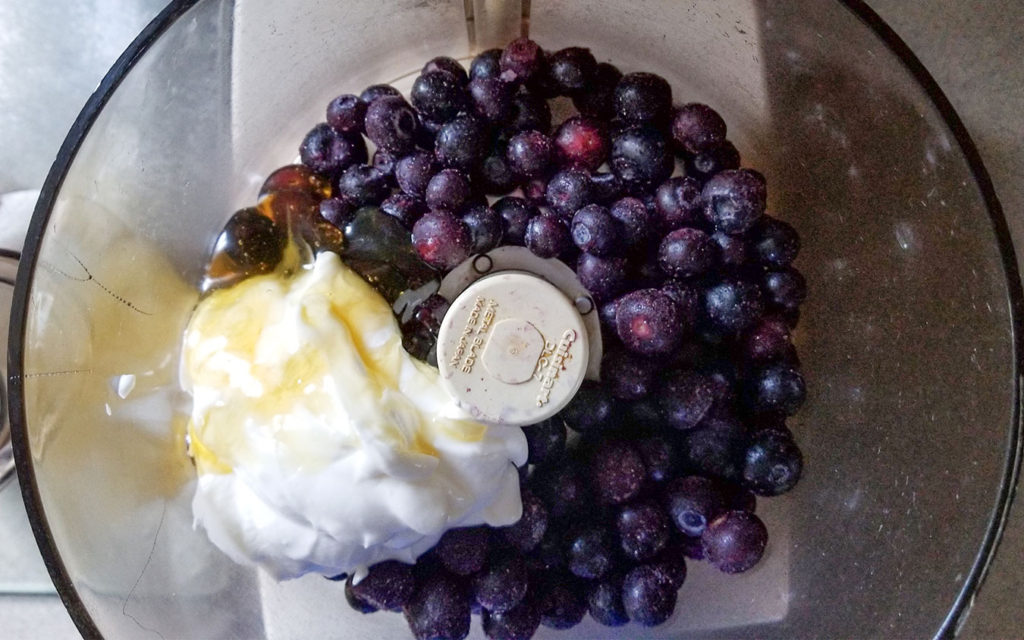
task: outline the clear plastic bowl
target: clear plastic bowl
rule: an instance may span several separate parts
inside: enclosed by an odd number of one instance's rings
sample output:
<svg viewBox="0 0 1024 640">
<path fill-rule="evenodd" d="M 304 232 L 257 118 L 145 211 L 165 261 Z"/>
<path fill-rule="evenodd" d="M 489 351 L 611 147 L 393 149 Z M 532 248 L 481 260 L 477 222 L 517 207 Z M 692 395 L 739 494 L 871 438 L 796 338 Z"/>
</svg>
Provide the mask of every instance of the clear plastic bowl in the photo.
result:
<svg viewBox="0 0 1024 640">
<path fill-rule="evenodd" d="M 12 319 L 10 384 L 15 452 L 30 515 L 52 577 L 83 634 L 117 637 L 405 638 L 408 634 L 400 615 L 360 616 L 343 605 L 340 586 L 317 577 L 277 584 L 224 558 L 192 524 L 189 503 L 195 478 L 182 446 L 184 399 L 175 391 L 178 339 L 197 296 L 195 285 L 216 233 L 233 210 L 253 200 L 263 175 L 294 158 L 298 142 L 333 96 L 379 82 L 406 80 L 434 54 L 463 58 L 527 32 L 548 49 L 580 43 L 626 70 L 653 70 L 670 79 L 678 100 L 707 102 L 721 111 L 746 164 L 763 170 L 770 184 L 770 210 L 795 224 L 805 239 L 799 265 L 811 287 L 797 339 L 811 395 L 792 425 L 806 454 L 806 477 L 790 495 L 762 502 L 772 537 L 764 564 L 748 574 L 728 577 L 693 563 L 674 618 L 662 628 L 606 629 L 588 621 L 569 633 L 541 629 L 537 638 L 697 637 L 918 637 L 951 634 L 965 614 L 994 551 L 1019 467 L 1021 286 L 1004 219 L 973 144 L 941 91 L 899 39 L 862 2 L 644 1 L 351 0 L 342 2 L 205 0 L 175 3 L 161 14 L 118 61 L 73 127 L 42 192 L 25 247 Z"/>
</svg>

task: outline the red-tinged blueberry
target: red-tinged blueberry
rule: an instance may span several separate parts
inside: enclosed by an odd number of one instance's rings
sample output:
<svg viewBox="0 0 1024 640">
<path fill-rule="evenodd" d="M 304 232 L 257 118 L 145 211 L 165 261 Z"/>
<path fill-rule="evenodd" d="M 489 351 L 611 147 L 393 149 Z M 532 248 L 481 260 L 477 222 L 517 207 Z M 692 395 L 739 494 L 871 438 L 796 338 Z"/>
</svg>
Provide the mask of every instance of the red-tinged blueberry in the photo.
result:
<svg viewBox="0 0 1024 640">
<path fill-rule="evenodd" d="M 636 446 L 643 459 L 649 481 L 654 484 L 660 484 L 666 482 L 675 476 L 678 464 L 678 455 L 675 447 L 668 438 L 658 435 L 651 435 L 643 438 L 638 441 Z"/>
<path fill-rule="evenodd" d="M 513 98 L 516 86 L 499 78 L 475 78 L 469 82 L 468 87 L 469 97 L 476 114 L 487 121 L 494 123 L 501 123 L 507 121 L 512 114 L 513 106 Z"/>
<path fill-rule="evenodd" d="M 527 227 L 531 219 L 540 214 L 537 208 L 522 198 L 511 196 L 506 196 L 496 201 L 492 206 L 493 210 L 501 217 L 503 225 L 503 237 L 506 244 L 521 246 L 525 245 L 525 238 Z"/>
<path fill-rule="evenodd" d="M 711 285 L 704 293 L 704 304 L 705 314 L 713 328 L 724 333 L 734 333 L 748 329 L 754 326 L 760 318 L 764 308 L 761 291 L 755 284 L 742 279 L 726 277 Z"/>
<path fill-rule="evenodd" d="M 615 89 L 623 74 L 615 66 L 608 63 L 599 63 L 596 67 L 590 82 L 583 89 L 572 96 L 573 104 L 580 113 L 586 116 L 607 120 L 613 118 L 615 114 Z"/>
<path fill-rule="evenodd" d="M 684 158 L 686 175 L 695 178 L 702 184 L 719 172 L 726 170 L 739 169 L 741 165 L 741 160 L 739 152 L 731 142 L 727 140 L 720 145 L 711 149 L 692 155 L 687 153 Z"/>
<path fill-rule="evenodd" d="M 566 548 L 567 565 L 570 572 L 581 578 L 590 579 L 598 579 L 605 575 L 615 564 L 615 554 L 614 542 L 606 529 L 599 525 L 591 525 L 575 532 L 568 537 Z"/>
<path fill-rule="evenodd" d="M 702 476 L 686 476 L 672 481 L 664 488 L 663 497 L 666 512 L 677 529 L 686 536 L 699 537 L 704 531 L 709 523 L 729 508 L 729 504 L 719 482 Z"/>
<path fill-rule="evenodd" d="M 626 260 L 621 257 L 602 258 L 588 253 L 582 253 L 577 262 L 576 272 L 581 284 L 589 291 L 594 298 L 600 302 L 612 299 L 625 288 L 626 280 Z"/>
<path fill-rule="evenodd" d="M 571 229 L 572 240 L 580 250 L 602 257 L 607 257 L 623 253 L 623 239 L 624 233 L 623 225 L 612 216 L 608 208 L 597 204 L 589 204 L 576 211 L 572 218 Z"/>
<path fill-rule="evenodd" d="M 365 118 L 366 135 L 377 147 L 394 154 L 404 154 L 410 152 L 415 145 L 415 136 L 419 125 L 416 114 L 408 103 L 402 97 L 390 96 L 377 99 L 368 106 Z"/>
<path fill-rule="evenodd" d="M 439 269 L 450 270 L 471 256 L 472 240 L 469 230 L 463 222 L 451 214 L 440 210 L 428 212 L 415 223 L 412 230 L 412 243 L 422 260 L 428 264 Z"/>
<path fill-rule="evenodd" d="M 622 586 L 624 575 L 619 572 L 611 572 L 599 581 L 591 583 L 588 588 L 587 595 L 588 612 L 593 619 L 604 626 L 617 627 L 627 624 L 629 620 L 622 602 Z"/>
<path fill-rule="evenodd" d="M 430 208 L 435 209 L 439 208 L 454 211 L 459 211 L 470 197 L 472 190 L 469 180 L 460 172 L 454 169 L 445 169 L 432 176 L 427 185 L 425 192 L 425 201 Z"/>
<path fill-rule="evenodd" d="M 481 78 L 498 78 L 501 74 L 500 63 L 501 49 L 494 48 L 482 52 L 475 56 L 471 62 L 468 75 L 470 80 Z"/>
<path fill-rule="evenodd" d="M 734 481 L 740 477 L 743 455 L 747 441 L 746 429 L 736 420 L 732 418 L 707 417 L 699 427 L 683 432 L 680 447 L 682 458 L 682 466 L 695 473 Z"/>
<path fill-rule="evenodd" d="M 678 371 L 669 375 L 657 397 L 664 417 L 669 426 L 681 430 L 693 429 L 702 421 L 714 404 L 715 400 L 714 389 L 709 377 L 694 371 Z"/>
<path fill-rule="evenodd" d="M 806 398 L 806 389 L 803 377 L 798 370 L 788 365 L 779 363 L 765 368 L 752 373 L 749 381 L 750 395 L 749 401 L 752 409 L 759 412 L 780 412 L 788 416 L 795 414 Z"/>
<path fill-rule="evenodd" d="M 640 565 L 627 573 L 623 581 L 623 593 L 622 598 L 625 611 L 630 620 L 643 626 L 657 626 L 667 621 L 674 611 L 677 600 L 677 589 L 668 573 L 661 569 L 652 565 Z"/>
<path fill-rule="evenodd" d="M 569 629 L 580 623 L 587 611 L 587 605 L 583 590 L 583 584 L 574 580 L 553 578 L 549 580 L 539 596 L 539 600 L 541 608 L 541 624 L 547 627 L 555 629 Z"/>
<path fill-rule="evenodd" d="M 444 533 L 435 548 L 435 553 L 444 567 L 449 571 L 457 575 L 468 576 L 480 570 L 483 566 L 490 550 L 490 533 L 487 527 L 472 527 L 451 529 Z"/>
<path fill-rule="evenodd" d="M 668 354 L 678 347 L 687 329 L 682 325 L 678 306 L 673 299 L 659 289 L 642 289 L 625 295 L 619 300 L 616 312 L 616 322 L 617 334 L 625 346 L 636 353 L 644 355 L 655 355 Z"/>
<path fill-rule="evenodd" d="M 765 212 L 766 200 L 766 183 L 764 177 L 756 171 L 749 169 L 724 170 L 710 178 L 704 186 L 701 194 L 704 204 L 704 217 L 719 231 L 733 235 L 746 232 L 758 221 Z"/>
<path fill-rule="evenodd" d="M 622 551 L 633 561 L 643 561 L 651 559 L 665 548 L 670 538 L 671 525 L 662 508 L 650 500 L 626 505 L 618 512 L 615 521 Z"/>
<path fill-rule="evenodd" d="M 693 155 L 716 148 L 724 142 L 727 128 L 724 119 L 713 109 L 706 105 L 698 103 L 690 103 L 677 108 L 673 113 L 670 127 L 673 139 L 678 147 Z"/>
<path fill-rule="evenodd" d="M 506 154 L 506 158 L 511 169 L 520 179 L 527 179 L 540 178 L 546 176 L 554 158 L 555 148 L 551 138 L 539 131 L 531 130 L 517 133 L 509 139 Z"/>
<path fill-rule="evenodd" d="M 745 486 L 758 496 L 776 496 L 787 492 L 795 486 L 801 477 L 803 460 L 801 451 L 788 431 L 772 430 L 761 430 L 752 435 L 744 457 L 743 478 Z"/>
<path fill-rule="evenodd" d="M 590 175 L 586 171 L 571 168 L 557 172 L 547 183 L 545 195 L 547 203 L 556 214 L 567 220 L 579 209 L 592 202 Z"/>
<path fill-rule="evenodd" d="M 604 504 L 621 504 L 630 500 L 637 496 L 641 489 L 646 476 L 646 469 L 642 457 L 638 451 L 626 442 L 614 440 L 605 440 L 597 445 L 590 455 L 589 470 L 591 483 L 599 500 Z"/>
<path fill-rule="evenodd" d="M 719 516 L 708 525 L 701 538 L 706 557 L 710 564 L 723 572 L 733 574 L 747 571 L 758 563 L 763 555 L 767 543 L 768 533 L 762 521 L 755 515 L 746 511 L 729 511 Z"/>
<path fill-rule="evenodd" d="M 528 586 L 528 572 L 522 556 L 517 552 L 506 550 L 496 550 L 491 554 L 482 570 L 473 577 L 472 582 L 473 596 L 483 608 L 491 612 L 503 612 L 511 610 L 521 602 L 526 594 Z"/>
<path fill-rule="evenodd" d="M 504 540 L 522 553 L 528 553 L 534 550 L 544 537 L 544 535 L 548 528 L 548 511 L 542 500 L 529 490 L 524 488 L 521 492 L 521 498 L 523 506 L 522 516 L 515 524 L 500 528 Z"/>
<path fill-rule="evenodd" d="M 386 198 L 390 191 L 389 177 L 378 169 L 367 165 L 355 164 L 345 169 L 337 179 L 336 190 L 336 196 L 347 198 L 358 206 L 378 205 Z"/>
<path fill-rule="evenodd" d="M 658 217 L 637 198 L 631 197 L 626 197 L 615 201 L 609 208 L 610 215 L 622 224 L 623 236 L 627 245 L 631 249 L 642 249 L 654 238 L 660 227 Z"/>
<path fill-rule="evenodd" d="M 645 191 L 669 178 L 674 168 L 674 162 L 669 150 L 665 137 L 656 129 L 644 126 L 634 126 L 625 129 L 613 135 L 609 163 L 612 170 L 622 181 L 629 192 L 638 193 Z"/>
<path fill-rule="evenodd" d="M 787 267 L 796 258 L 800 248 L 800 242 L 799 235 L 793 227 L 784 221 L 764 215 L 752 229 L 750 233 L 750 241 L 753 254 L 758 263 L 769 268 L 780 268 Z"/>
<path fill-rule="evenodd" d="M 524 243 L 536 256 L 543 258 L 555 258 L 562 254 L 571 247 L 571 239 L 569 230 L 564 223 L 555 218 L 544 216 L 536 216 L 529 221 L 524 236 Z"/>
<path fill-rule="evenodd" d="M 564 422 L 558 418 L 551 418 L 542 422 L 522 427 L 523 432 L 526 437 L 528 446 L 528 464 L 541 464 L 559 459 L 564 455 L 566 444 L 566 428 Z"/>
<path fill-rule="evenodd" d="M 681 278 L 696 276 L 706 273 L 716 266 L 720 259 L 720 248 L 705 232 L 695 228 L 684 227 L 669 232 L 663 239 L 659 247 L 658 260 L 661 269 L 670 276 Z"/>
<path fill-rule="evenodd" d="M 401 93 L 393 86 L 385 84 L 376 84 L 368 87 L 360 94 L 359 98 L 367 105 L 382 97 L 396 96 L 400 97 Z"/>
<path fill-rule="evenodd" d="M 328 104 L 326 112 L 326 120 L 328 124 L 340 132 L 354 134 L 358 134 L 364 132 L 364 120 L 367 108 L 367 104 L 358 97 L 352 94 L 344 94 L 335 98 Z"/>
<path fill-rule="evenodd" d="M 430 180 L 437 169 L 433 154 L 425 151 L 415 151 L 397 160 L 395 165 L 394 174 L 399 187 L 403 192 L 416 197 L 423 198 Z"/>
<path fill-rule="evenodd" d="M 554 142 L 558 159 L 563 166 L 569 166 L 594 171 L 607 160 L 610 149 L 610 142 L 604 124 L 599 120 L 583 116 L 574 116 L 564 121 L 557 129 L 554 135 Z"/>
<path fill-rule="evenodd" d="M 500 67 L 503 73 L 508 72 L 510 79 L 520 83 L 528 81 L 537 73 L 543 71 L 545 64 L 544 52 L 537 43 L 525 37 L 521 37 L 508 44 L 502 51 L 499 61 Z"/>
<path fill-rule="evenodd" d="M 560 414 L 569 427 L 580 433 L 592 432 L 615 426 L 616 419 L 615 402 L 600 384 L 590 381 L 585 381 L 578 392 Z"/>
<path fill-rule="evenodd" d="M 513 96 L 511 112 L 504 129 L 512 133 L 529 130 L 535 130 L 546 134 L 551 130 L 552 120 L 550 108 L 547 101 L 540 97 L 528 92 L 521 92 Z"/>
<path fill-rule="evenodd" d="M 659 186 L 655 193 L 655 206 L 664 229 L 669 230 L 697 224 L 702 218 L 703 202 L 701 198 L 701 186 L 694 178 L 680 176 L 670 178 Z"/>
<path fill-rule="evenodd" d="M 548 57 L 548 75 L 555 86 L 559 95 L 573 95 L 585 89 L 591 81 L 596 71 L 597 63 L 589 49 L 578 47 L 569 47 L 555 52 Z"/>
<path fill-rule="evenodd" d="M 357 208 L 357 205 L 347 198 L 335 197 L 323 199 L 319 205 L 319 213 L 322 218 L 336 227 L 342 229 L 350 222 L 354 219 Z"/>
<path fill-rule="evenodd" d="M 666 121 L 671 111 L 672 103 L 672 94 L 671 87 L 665 79 L 653 73 L 641 72 L 632 72 L 622 77 L 616 85 L 614 93 L 614 106 L 616 115 L 625 122 L 631 124 L 658 124 Z"/>
<path fill-rule="evenodd" d="M 443 71 L 435 70 L 421 75 L 416 79 L 410 93 L 410 100 L 418 112 L 427 120 L 437 122 L 448 122 L 467 106 L 467 95 L 464 85 L 456 75 Z"/>
<path fill-rule="evenodd" d="M 526 182 L 521 185 L 523 197 L 542 212 L 548 215 L 558 215 L 547 209 L 548 205 L 546 198 L 547 181 L 543 179 L 534 179 Z"/>
<path fill-rule="evenodd" d="M 648 395 L 654 386 L 657 372 L 657 365 L 650 360 L 624 350 L 612 350 L 605 354 L 601 364 L 601 380 L 613 397 L 624 400 L 635 400 Z"/>
<path fill-rule="evenodd" d="M 461 640 L 467 636 L 470 629 L 471 617 L 468 592 L 462 582 L 442 571 L 434 573 L 420 582 L 408 603 L 403 608 L 404 615 L 415 640 Z"/>
<path fill-rule="evenodd" d="M 591 174 L 592 196 L 593 200 L 598 203 L 607 205 L 621 198 L 624 193 L 624 189 L 621 181 L 618 176 L 611 172 L 595 172 Z"/>
<path fill-rule="evenodd" d="M 538 629 L 541 621 L 541 614 L 537 602 L 531 598 L 526 598 L 511 610 L 499 613 L 483 610 L 482 615 L 482 627 L 486 636 L 491 640 L 529 640 Z"/>
<path fill-rule="evenodd" d="M 807 292 L 806 281 L 801 273 L 792 267 L 787 267 L 780 270 L 769 271 L 764 274 L 762 285 L 767 301 L 771 306 L 786 312 L 796 311 L 806 298 Z M 790 326 L 795 326 L 796 322 L 792 321 Z"/>
<path fill-rule="evenodd" d="M 742 267 L 748 262 L 749 246 L 743 235 L 730 235 L 716 230 L 711 236 L 712 240 L 720 247 L 721 262 L 724 266 L 731 267 Z"/>
<path fill-rule="evenodd" d="M 398 610 L 407 603 L 413 594 L 415 584 L 411 565 L 406 564 L 395 561 L 385 561 L 370 567 L 366 576 L 356 584 L 350 576 L 348 584 L 354 599 L 360 602 L 368 604 L 377 609 L 394 611 Z"/>
<path fill-rule="evenodd" d="M 243 271 L 264 272 L 269 271 L 280 262 L 286 241 L 286 237 L 282 228 L 255 208 L 246 208 L 238 211 L 229 218 L 217 241 L 215 251 L 226 253 Z"/>
<path fill-rule="evenodd" d="M 417 220 L 423 216 L 428 210 L 427 205 L 420 199 L 405 193 L 395 193 L 388 197 L 381 203 L 380 207 L 383 212 L 397 219 L 407 228 L 411 229 Z"/>
<path fill-rule="evenodd" d="M 472 241 L 472 253 L 484 253 L 493 249 L 501 244 L 503 231 L 502 217 L 490 207 L 485 205 L 476 205 L 468 208 L 463 214 L 461 218 L 469 230 Z"/>
<path fill-rule="evenodd" d="M 442 165 L 463 170 L 470 173 L 488 154 L 488 138 L 486 125 L 477 118 L 468 116 L 459 116 L 443 125 L 437 135 L 435 142 L 435 156 Z"/>
<path fill-rule="evenodd" d="M 421 70 L 421 75 L 435 71 L 442 71 L 452 74 L 462 84 L 466 84 L 468 80 L 467 72 L 459 62 L 451 57 L 443 56 L 439 56 L 428 61 Z"/>
<path fill-rule="evenodd" d="M 335 129 L 325 122 L 317 125 L 305 135 L 299 149 L 301 162 L 316 172 L 328 176 L 335 176 L 350 166 L 367 161 L 368 157 L 366 146 L 361 136 L 353 134 L 345 134 Z"/>
<path fill-rule="evenodd" d="M 746 362 L 757 364 L 762 364 L 782 360 L 787 356 L 792 346 L 790 329 L 784 320 L 778 316 L 766 316 L 743 335 L 740 343 L 741 355 Z"/>
</svg>

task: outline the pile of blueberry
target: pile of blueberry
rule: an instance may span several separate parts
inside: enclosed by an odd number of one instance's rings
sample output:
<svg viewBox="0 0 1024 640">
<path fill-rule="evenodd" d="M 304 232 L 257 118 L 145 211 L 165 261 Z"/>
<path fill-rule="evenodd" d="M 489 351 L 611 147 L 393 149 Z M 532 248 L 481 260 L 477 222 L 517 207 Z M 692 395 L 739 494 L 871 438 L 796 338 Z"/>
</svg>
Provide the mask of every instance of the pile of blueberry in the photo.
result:
<svg viewBox="0 0 1024 640">
<path fill-rule="evenodd" d="M 481 52 L 466 70 L 452 58 L 435 58 L 426 64 L 407 98 L 386 84 L 336 98 L 300 145 L 301 164 L 282 168 L 267 178 L 257 207 L 236 213 L 221 236 L 210 271 L 216 277 L 218 259 L 243 274 L 267 272 L 279 262 L 287 234 L 298 235 L 315 247 L 335 250 L 381 290 L 387 289 L 384 267 L 406 259 L 368 259 L 356 226 L 376 237 L 392 238 L 389 255 L 410 256 L 430 278 L 499 245 L 523 245 L 542 258 L 558 258 L 572 266 L 597 303 L 605 341 L 600 383 L 586 383 L 565 411 L 552 419 L 526 428 L 530 461 L 522 470 L 523 519 L 504 529 L 478 527 L 452 530 L 413 566 L 384 561 L 356 585 L 348 578 L 344 595 L 357 611 L 402 610 L 416 638 L 464 638 L 476 612 L 489 638 L 529 639 L 541 624 L 558 630 L 573 627 L 587 614 L 604 625 L 657 625 L 671 617 L 689 560 L 704 560 L 726 573 L 746 572 L 762 558 L 768 531 L 755 513 L 756 496 L 776 496 L 793 488 L 802 473 L 802 455 L 785 423 L 804 401 L 805 389 L 791 337 L 807 287 L 792 265 L 800 242 L 792 226 L 766 214 L 766 183 L 761 173 L 741 166 L 720 115 L 704 104 L 674 105 L 667 80 L 648 72 L 623 73 L 577 46 L 549 53 L 524 37 L 503 48 Z M 423 357 L 448 303 L 431 295 L 403 326 L 410 351 Z M 577 112 L 553 127 L 550 99 Z"/>
</svg>

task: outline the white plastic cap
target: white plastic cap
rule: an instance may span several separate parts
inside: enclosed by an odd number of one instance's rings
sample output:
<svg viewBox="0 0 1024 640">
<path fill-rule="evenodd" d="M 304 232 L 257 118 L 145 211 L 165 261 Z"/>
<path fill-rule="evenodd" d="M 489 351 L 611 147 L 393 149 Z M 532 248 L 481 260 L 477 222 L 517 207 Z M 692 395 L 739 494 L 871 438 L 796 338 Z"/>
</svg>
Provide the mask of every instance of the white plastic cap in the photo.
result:
<svg viewBox="0 0 1024 640">
<path fill-rule="evenodd" d="M 568 403 L 579 388 L 586 374 L 589 354 L 588 335 L 582 319 L 573 302 L 556 287 L 533 275 L 514 272 L 503 272 L 477 280 L 454 300 L 442 323 L 437 344 L 437 358 L 443 384 L 461 407 L 477 420 L 501 425 L 529 425 L 551 417 Z"/>
</svg>

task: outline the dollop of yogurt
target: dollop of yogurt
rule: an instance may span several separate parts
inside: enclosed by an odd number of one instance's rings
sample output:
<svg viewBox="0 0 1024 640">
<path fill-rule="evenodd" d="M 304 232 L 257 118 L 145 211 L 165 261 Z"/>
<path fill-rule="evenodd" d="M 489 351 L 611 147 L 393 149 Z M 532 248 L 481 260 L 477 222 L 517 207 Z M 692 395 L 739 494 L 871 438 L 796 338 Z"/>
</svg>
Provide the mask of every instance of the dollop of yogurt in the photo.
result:
<svg viewBox="0 0 1024 640">
<path fill-rule="evenodd" d="M 385 559 L 413 562 L 450 528 L 483 524 L 501 526 L 515 523 L 522 513 L 517 466 L 526 463 L 527 443 L 520 428 L 488 426 L 471 420 L 443 389 L 437 370 L 411 357 L 402 347 L 400 329 L 386 301 L 333 253 L 322 253 L 310 267 L 290 276 L 274 274 L 250 278 L 230 288 L 211 293 L 199 303 L 185 333 L 182 360 L 182 385 L 194 398 L 188 435 L 199 478 L 192 506 L 196 525 L 205 529 L 212 542 L 237 562 L 260 566 L 281 580 L 313 572 L 328 576 L 356 572 Z"/>
</svg>

